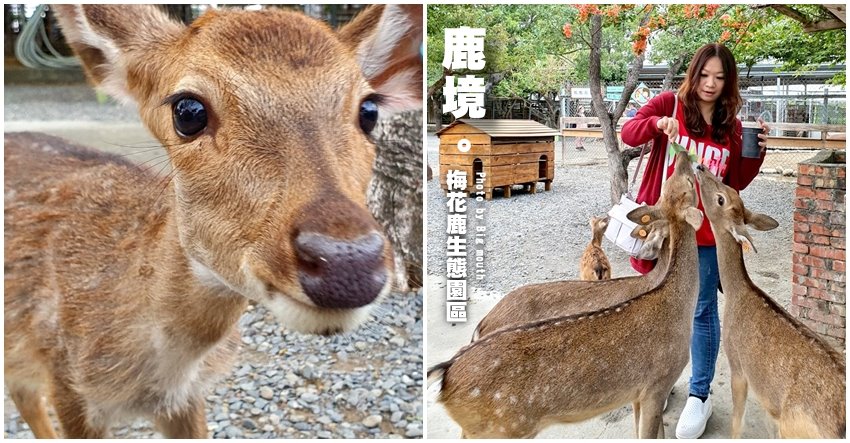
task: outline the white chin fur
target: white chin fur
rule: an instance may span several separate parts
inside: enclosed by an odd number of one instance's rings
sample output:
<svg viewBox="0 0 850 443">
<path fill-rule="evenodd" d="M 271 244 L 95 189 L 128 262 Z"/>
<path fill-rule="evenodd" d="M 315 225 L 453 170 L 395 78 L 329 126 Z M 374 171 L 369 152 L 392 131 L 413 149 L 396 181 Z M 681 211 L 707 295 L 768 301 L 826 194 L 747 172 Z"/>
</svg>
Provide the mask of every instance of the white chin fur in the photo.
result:
<svg viewBox="0 0 850 443">
<path fill-rule="evenodd" d="M 296 301 L 283 294 L 274 293 L 270 299 L 263 300 L 262 304 L 268 308 L 283 326 L 302 333 L 325 334 L 349 331 L 357 327 L 367 318 L 373 304 L 354 309 L 335 310 L 323 309 L 312 307 Z"/>
<path fill-rule="evenodd" d="M 366 320 L 373 306 L 378 305 L 391 290 L 391 281 L 387 277 L 387 283 L 373 302 L 365 306 L 352 309 L 326 309 L 308 305 L 297 301 L 284 294 L 276 292 L 262 299 L 261 303 L 268 308 L 285 327 L 304 333 L 317 333 L 321 334 L 347 332 L 354 329 Z"/>
</svg>

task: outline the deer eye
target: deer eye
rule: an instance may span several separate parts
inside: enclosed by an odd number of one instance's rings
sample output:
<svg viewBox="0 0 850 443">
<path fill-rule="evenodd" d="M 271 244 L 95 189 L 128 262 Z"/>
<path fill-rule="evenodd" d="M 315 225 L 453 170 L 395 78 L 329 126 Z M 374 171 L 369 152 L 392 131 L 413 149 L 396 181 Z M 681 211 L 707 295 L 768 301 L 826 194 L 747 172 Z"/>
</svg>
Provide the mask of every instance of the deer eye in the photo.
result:
<svg viewBox="0 0 850 443">
<path fill-rule="evenodd" d="M 175 101 L 172 107 L 173 123 L 175 130 L 180 137 L 190 137 L 196 135 L 207 126 L 207 115 L 205 107 L 199 100 L 189 97 L 184 97 Z"/>
<path fill-rule="evenodd" d="M 369 96 L 360 104 L 359 119 L 359 124 L 363 132 L 368 135 L 374 128 L 378 119 L 378 106 L 374 97 Z"/>
<path fill-rule="evenodd" d="M 717 198 L 717 202 L 719 206 L 723 206 L 725 204 L 725 200 L 723 196 L 722 195 L 718 195 Z"/>
</svg>

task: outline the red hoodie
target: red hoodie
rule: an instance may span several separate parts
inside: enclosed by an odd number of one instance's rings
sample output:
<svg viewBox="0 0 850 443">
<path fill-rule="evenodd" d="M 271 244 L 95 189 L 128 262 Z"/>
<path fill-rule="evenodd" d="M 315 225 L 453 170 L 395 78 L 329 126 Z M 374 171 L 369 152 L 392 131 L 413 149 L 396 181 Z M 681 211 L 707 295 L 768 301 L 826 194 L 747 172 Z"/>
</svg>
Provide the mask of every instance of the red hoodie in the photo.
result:
<svg viewBox="0 0 850 443">
<path fill-rule="evenodd" d="M 663 182 L 672 174 L 675 152 L 667 152 L 668 137 L 657 126 L 658 120 L 665 116 L 672 116 L 675 103 L 674 92 L 665 92 L 655 97 L 639 110 L 636 116 L 625 123 L 622 129 L 621 136 L 624 143 L 631 146 L 639 146 L 652 140 L 652 146 L 636 200 L 638 203 L 655 204 L 659 198 Z M 727 185 L 739 191 L 747 187 L 757 175 L 764 160 L 764 153 L 758 160 L 741 157 L 742 123 L 737 119 L 734 133 L 726 143 L 717 143 L 711 139 L 712 125 L 707 126 L 703 137 L 692 137 L 687 130 L 682 103 L 679 103 L 676 117 L 679 124 L 679 136 L 674 141 L 683 146 Z M 696 232 L 697 244 L 701 246 L 714 246 L 716 241 L 706 217 L 701 228 Z M 632 264 L 635 269 L 643 273 L 649 272 L 655 264 L 633 259 Z M 705 215 L 701 200 L 697 206 Z"/>
</svg>

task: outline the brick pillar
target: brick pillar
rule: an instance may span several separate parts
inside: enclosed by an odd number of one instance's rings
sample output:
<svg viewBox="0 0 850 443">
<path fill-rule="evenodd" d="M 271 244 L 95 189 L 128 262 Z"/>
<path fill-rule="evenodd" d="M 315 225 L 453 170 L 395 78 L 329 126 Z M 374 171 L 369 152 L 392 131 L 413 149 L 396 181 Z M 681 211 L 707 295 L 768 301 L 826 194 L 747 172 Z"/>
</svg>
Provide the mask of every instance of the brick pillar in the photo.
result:
<svg viewBox="0 0 850 443">
<path fill-rule="evenodd" d="M 793 289 L 790 312 L 813 330 L 835 342 L 843 343 L 845 339 L 846 318 L 845 305 L 845 231 L 846 151 L 821 151 L 814 157 L 798 165 L 794 220 L 792 285 Z"/>
</svg>

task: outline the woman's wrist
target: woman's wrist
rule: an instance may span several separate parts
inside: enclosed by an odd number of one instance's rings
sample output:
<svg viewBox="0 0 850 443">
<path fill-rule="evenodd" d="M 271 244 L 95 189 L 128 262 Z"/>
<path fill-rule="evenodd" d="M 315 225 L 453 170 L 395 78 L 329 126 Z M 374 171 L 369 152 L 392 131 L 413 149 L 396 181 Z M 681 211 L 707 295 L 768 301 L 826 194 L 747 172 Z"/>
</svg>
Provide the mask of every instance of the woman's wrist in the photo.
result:
<svg viewBox="0 0 850 443">
<path fill-rule="evenodd" d="M 662 133 L 662 131 L 659 127 L 659 121 L 660 121 L 662 117 L 656 116 L 650 116 L 649 118 L 652 126 L 655 130 L 656 134 L 658 134 Z"/>
</svg>

